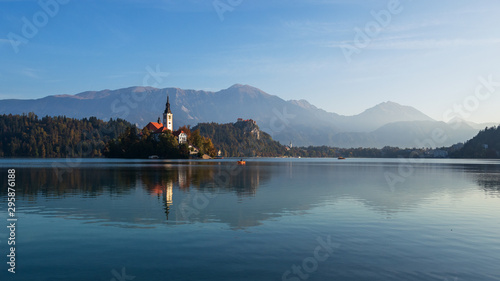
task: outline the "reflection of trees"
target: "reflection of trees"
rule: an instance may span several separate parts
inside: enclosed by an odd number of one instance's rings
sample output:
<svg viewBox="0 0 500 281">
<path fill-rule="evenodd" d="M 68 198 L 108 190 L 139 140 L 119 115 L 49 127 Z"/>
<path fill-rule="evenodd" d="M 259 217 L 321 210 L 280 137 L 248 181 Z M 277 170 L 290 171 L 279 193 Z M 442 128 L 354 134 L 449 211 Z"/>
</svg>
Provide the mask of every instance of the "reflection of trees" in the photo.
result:
<svg viewBox="0 0 500 281">
<path fill-rule="evenodd" d="M 192 188 L 202 191 L 216 191 L 220 190 L 233 191 L 242 196 L 254 196 L 261 181 L 263 171 L 257 166 L 234 167 L 226 163 L 226 165 L 212 165 L 204 166 L 190 165 L 170 166 L 166 168 L 156 169 L 150 169 L 142 171 L 139 178 L 145 188 L 149 193 L 160 194 L 164 192 L 164 188 L 168 182 L 172 182 L 181 190 L 187 191 Z M 265 178 L 269 178 L 271 174 L 264 172 Z"/>
<path fill-rule="evenodd" d="M 239 196 L 253 196 L 255 195 L 260 184 L 261 180 L 268 180 L 270 177 L 270 173 L 263 170 L 258 166 L 246 165 L 248 166 L 234 166 L 236 165 L 226 163 L 226 165 L 221 165 L 216 169 L 211 169 L 209 174 L 203 178 L 197 178 L 196 185 L 195 187 L 199 190 L 204 192 L 231 191 L 235 192 Z"/>
<path fill-rule="evenodd" d="M 52 202 L 49 206 L 58 206 L 57 202 L 52 200 L 63 200 L 71 197 L 94 198 L 105 196 L 112 197 L 122 197 L 133 202 L 134 199 L 126 196 L 143 191 L 153 197 L 153 201 L 157 201 L 163 207 L 167 221 L 178 199 L 177 205 L 194 190 L 204 193 L 232 193 L 240 197 L 255 196 L 258 188 L 261 183 L 270 179 L 270 171 L 259 165 L 250 163 L 246 166 L 237 166 L 229 162 L 184 162 L 180 163 L 160 165 L 114 166 L 83 165 L 71 169 L 67 168 L 56 169 L 51 167 L 16 168 L 16 186 L 17 196 L 33 202 L 43 198 L 50 198 Z M 120 217 L 125 214 L 117 213 L 113 206 L 101 205 L 101 210 L 110 216 Z M 71 211 L 80 214 L 79 209 L 83 213 L 94 212 L 83 206 L 73 205 L 76 209 Z M 137 201 L 133 207 L 142 210 L 148 210 L 148 206 L 141 207 L 141 202 Z M 7 188 L 0 190 L 0 196 L 6 196 Z M 145 213 L 141 211 L 136 215 L 140 216 Z M 232 203 L 237 205 L 239 201 Z M 63 203 L 58 205 L 67 206 Z"/>
<path fill-rule="evenodd" d="M 500 174 L 497 169 L 491 168 L 484 168 L 479 172 L 474 173 L 475 180 L 477 184 L 481 187 L 486 194 L 492 196 L 499 196 L 500 194 Z"/>
<path fill-rule="evenodd" d="M 348 162 L 286 163 L 280 164 L 250 161 L 246 166 L 237 166 L 230 162 L 208 162 L 184 161 L 175 163 L 153 162 L 134 166 L 120 163 L 116 166 L 110 165 L 103 167 L 84 165 L 58 174 L 54 168 L 16 168 L 17 196 L 39 203 L 35 199 L 44 197 L 69 200 L 48 200 L 39 205 L 49 208 L 68 207 L 57 210 L 61 213 L 102 219 L 114 222 L 132 222 L 146 225 L 164 222 L 169 219 L 182 217 L 179 210 L 184 206 L 195 208 L 196 194 L 210 198 L 210 203 L 205 207 L 196 209 L 197 213 L 178 221 L 218 221 L 226 223 L 232 227 L 245 227 L 257 225 L 261 222 L 280 215 L 284 211 L 305 211 L 324 202 L 334 202 L 346 197 L 353 198 L 378 212 L 390 214 L 415 208 L 434 194 L 450 187 L 455 187 L 450 192 L 455 196 L 462 196 L 470 188 L 470 184 L 464 184 L 464 180 L 478 184 L 473 187 L 483 190 L 490 196 L 500 196 L 500 172 L 496 165 L 447 165 L 423 164 L 415 165 L 415 175 L 393 189 L 388 186 L 384 172 L 398 173 L 398 162 L 353 164 Z M 270 181 L 272 173 L 273 180 L 272 187 L 261 190 L 261 196 L 255 196 L 260 185 Z M 0 196 L 6 196 L 5 188 L 0 191 Z M 69 197 L 82 197 L 86 200 L 75 200 Z M 209 194 L 219 194 L 219 197 L 210 197 Z M 245 197 L 255 197 L 250 200 L 241 200 Z"/>
<path fill-rule="evenodd" d="M 180 165 L 175 167 L 169 166 L 165 168 L 143 170 L 140 174 L 139 180 L 141 181 L 145 190 L 149 193 L 157 196 L 163 203 L 167 219 L 173 204 L 174 185 L 176 185 L 179 191 L 188 192 L 190 188 L 203 192 L 211 192 L 216 193 L 222 191 L 229 192 L 233 191 L 239 196 L 254 196 L 261 181 L 261 172 L 258 166 L 254 167 L 249 166 L 243 167 L 236 167 L 229 165 L 210 165 L 206 166 L 186 165 Z M 233 175 L 228 177 L 226 175 Z"/>
<path fill-rule="evenodd" d="M 71 169 L 37 168 L 29 168 L 23 169 L 16 169 L 16 189 L 18 196 L 33 197 L 31 196 L 56 197 L 63 196 L 66 194 L 78 194 L 91 197 L 106 194 L 120 194 L 128 191 L 135 184 L 136 180 L 135 174 L 123 169 L 97 168 L 75 168 Z"/>
<path fill-rule="evenodd" d="M 487 190 L 496 191 L 496 192 L 500 191 L 500 174 L 480 174 L 482 175 L 477 175 L 478 179 L 477 180 L 478 185 L 480 185 L 483 189 Z"/>
<path fill-rule="evenodd" d="M 233 191 L 242 196 L 250 196 L 255 194 L 263 175 L 258 166 L 234 167 L 227 163 L 220 165 L 204 165 L 188 164 L 146 167 L 105 167 L 101 168 L 88 166 L 82 167 L 57 169 L 53 168 L 16 168 L 16 189 L 20 196 L 31 196 L 56 197 L 68 194 L 79 194 L 92 197 L 104 194 L 117 194 L 126 193 L 137 186 L 142 186 L 148 193 L 158 195 L 163 193 L 166 186 L 170 184 L 175 188 L 187 191 L 192 188 L 199 190 L 215 189 L 214 191 L 220 190 Z M 269 173 L 264 173 L 266 179 L 270 177 Z M 0 194 L 6 193 L 6 189 L 2 189 Z"/>
<path fill-rule="evenodd" d="M 483 190 L 487 195 L 494 196 L 500 196 L 500 172 L 497 165 L 486 165 L 482 164 L 480 165 L 469 165 L 464 169 L 469 179 L 477 184 L 479 188 Z"/>
</svg>

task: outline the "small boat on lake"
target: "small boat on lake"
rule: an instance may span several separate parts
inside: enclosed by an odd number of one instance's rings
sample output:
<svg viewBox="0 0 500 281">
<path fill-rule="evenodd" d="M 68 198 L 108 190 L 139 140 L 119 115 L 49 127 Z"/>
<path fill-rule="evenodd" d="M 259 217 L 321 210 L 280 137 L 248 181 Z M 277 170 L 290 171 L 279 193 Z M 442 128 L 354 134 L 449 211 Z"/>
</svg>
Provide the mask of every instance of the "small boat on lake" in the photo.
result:
<svg viewBox="0 0 500 281">
<path fill-rule="evenodd" d="M 246 161 L 245 161 L 241 159 L 242 160 L 237 161 L 237 164 L 240 165 L 246 165 Z"/>
<path fill-rule="evenodd" d="M 345 158 L 341 156 L 337 158 L 340 160 L 345 160 Z"/>
</svg>

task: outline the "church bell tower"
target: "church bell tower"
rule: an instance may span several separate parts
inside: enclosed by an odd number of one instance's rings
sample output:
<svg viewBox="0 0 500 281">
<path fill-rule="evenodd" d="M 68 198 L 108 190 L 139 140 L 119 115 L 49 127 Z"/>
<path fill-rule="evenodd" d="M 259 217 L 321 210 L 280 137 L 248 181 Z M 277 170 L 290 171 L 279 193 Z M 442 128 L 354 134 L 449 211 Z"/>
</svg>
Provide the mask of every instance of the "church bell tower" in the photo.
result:
<svg viewBox="0 0 500 281">
<path fill-rule="evenodd" d="M 172 132 L 173 132 L 173 115 L 170 108 L 169 97 L 168 95 L 167 97 L 167 101 L 165 110 L 163 114 L 163 126 Z"/>
</svg>

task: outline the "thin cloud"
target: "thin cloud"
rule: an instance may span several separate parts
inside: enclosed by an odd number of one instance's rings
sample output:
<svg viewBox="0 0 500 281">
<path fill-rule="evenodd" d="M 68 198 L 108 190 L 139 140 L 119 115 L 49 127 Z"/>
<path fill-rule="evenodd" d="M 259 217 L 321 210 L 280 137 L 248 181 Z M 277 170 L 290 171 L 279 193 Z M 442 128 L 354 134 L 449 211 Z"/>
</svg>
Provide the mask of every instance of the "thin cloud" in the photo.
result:
<svg viewBox="0 0 500 281">
<path fill-rule="evenodd" d="M 113 74 L 105 76 L 105 78 L 112 79 L 116 79 L 129 77 L 139 75 L 145 75 L 147 74 L 146 70 L 145 72 L 131 71 L 132 72 L 128 72 Z"/>
<path fill-rule="evenodd" d="M 304 21 L 287 21 L 282 23 L 284 27 L 292 30 L 300 34 L 309 36 L 314 34 L 318 35 L 331 34 L 349 32 L 353 29 L 344 23 L 332 22 L 326 22 Z"/>
<path fill-rule="evenodd" d="M 393 33 L 408 32 L 432 27 L 433 28 L 440 26 L 445 26 L 443 25 L 449 24 L 449 22 L 442 19 L 436 20 L 438 19 L 431 19 L 433 20 L 420 21 L 411 23 L 403 24 L 397 24 L 390 25 L 385 28 L 384 32 L 391 32 Z"/>
<path fill-rule="evenodd" d="M 409 39 L 416 38 L 418 38 L 414 35 L 406 34 L 402 35 L 386 36 L 382 38 L 376 38 L 372 39 L 371 44 L 378 41 L 386 41 L 390 42 L 397 41 L 405 41 Z M 320 46 L 324 47 L 337 48 L 345 46 L 349 44 L 350 45 L 355 45 L 355 41 L 350 41 L 344 40 L 346 41 L 329 41 L 317 43 L 321 45 Z"/>
<path fill-rule="evenodd" d="M 455 47 L 475 47 L 488 46 L 500 44 L 500 38 L 469 39 L 458 38 L 454 39 L 410 39 L 416 37 L 408 35 L 409 36 L 397 36 L 373 39 L 364 49 L 391 50 L 412 50 L 437 49 Z M 337 48 L 348 46 L 356 46 L 355 42 L 351 41 L 335 41 L 324 44 L 326 47 Z"/>
<path fill-rule="evenodd" d="M 41 78 L 39 74 L 40 70 L 35 69 L 31 68 L 25 68 L 21 70 L 20 69 L 19 73 L 24 76 L 27 77 L 36 79 L 40 79 Z"/>
<path fill-rule="evenodd" d="M 366 48 L 371 49 L 377 49 L 400 50 L 407 50 L 430 49 L 436 49 L 454 47 L 486 46 L 500 43 L 500 38 L 492 38 L 490 39 L 433 39 L 411 40 L 375 40 Z"/>
</svg>

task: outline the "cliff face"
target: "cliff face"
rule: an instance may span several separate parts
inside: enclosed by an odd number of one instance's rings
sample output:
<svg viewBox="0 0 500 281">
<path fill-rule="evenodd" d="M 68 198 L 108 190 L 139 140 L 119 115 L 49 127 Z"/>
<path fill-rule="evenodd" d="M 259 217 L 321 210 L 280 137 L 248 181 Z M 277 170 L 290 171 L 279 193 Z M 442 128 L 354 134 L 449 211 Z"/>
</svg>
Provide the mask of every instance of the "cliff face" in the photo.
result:
<svg viewBox="0 0 500 281">
<path fill-rule="evenodd" d="M 260 130 L 255 120 L 249 119 L 251 120 L 244 120 L 242 121 L 238 120 L 234 125 L 235 127 L 240 129 L 246 134 L 248 134 L 254 137 L 258 140 L 260 140 Z"/>
</svg>

